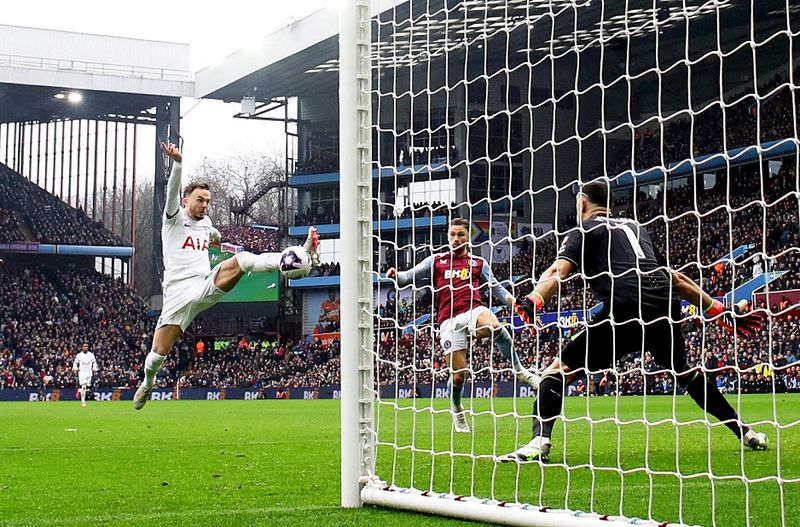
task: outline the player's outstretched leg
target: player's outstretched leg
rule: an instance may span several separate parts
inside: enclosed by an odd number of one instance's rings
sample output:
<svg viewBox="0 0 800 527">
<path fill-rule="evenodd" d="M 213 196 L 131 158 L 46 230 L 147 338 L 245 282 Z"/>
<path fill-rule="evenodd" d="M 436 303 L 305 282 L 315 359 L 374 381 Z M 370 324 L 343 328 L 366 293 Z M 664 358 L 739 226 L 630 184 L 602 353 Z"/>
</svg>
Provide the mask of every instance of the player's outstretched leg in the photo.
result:
<svg viewBox="0 0 800 527">
<path fill-rule="evenodd" d="M 141 409 L 149 399 L 152 392 L 157 374 L 175 342 L 179 339 L 182 333 L 181 327 L 177 325 L 164 325 L 155 329 L 151 350 L 145 358 L 144 371 L 144 378 L 134 394 L 133 405 L 136 410 Z"/>
<path fill-rule="evenodd" d="M 715 383 L 707 379 L 705 375 L 698 371 L 694 371 L 678 376 L 679 383 L 696 403 L 703 410 L 725 424 L 743 443 L 746 447 L 752 450 L 766 450 L 768 441 L 766 434 L 754 431 L 742 424 L 737 413 L 721 393 Z"/>
<path fill-rule="evenodd" d="M 514 344 L 513 337 L 504 325 L 497 329 L 493 330 L 496 345 L 505 359 L 511 363 L 518 381 L 529 385 L 536 390 L 539 390 L 540 380 L 540 376 L 524 368 L 514 348 Z"/>
<path fill-rule="evenodd" d="M 529 385 L 535 389 L 539 389 L 540 376 L 524 368 L 514 348 L 514 341 L 513 336 L 505 325 L 500 323 L 494 314 L 488 310 L 484 310 L 479 316 L 476 323 L 477 327 L 476 337 L 483 338 L 491 337 L 494 345 L 496 345 L 505 359 L 510 362 L 514 371 L 518 381 Z"/>
</svg>

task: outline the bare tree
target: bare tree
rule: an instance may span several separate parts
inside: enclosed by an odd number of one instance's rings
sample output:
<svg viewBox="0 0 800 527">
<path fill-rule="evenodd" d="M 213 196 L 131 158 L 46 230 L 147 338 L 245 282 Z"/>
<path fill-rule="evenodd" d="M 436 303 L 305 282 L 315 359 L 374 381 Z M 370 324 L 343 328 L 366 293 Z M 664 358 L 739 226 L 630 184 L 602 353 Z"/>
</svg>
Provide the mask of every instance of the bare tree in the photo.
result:
<svg viewBox="0 0 800 527">
<path fill-rule="evenodd" d="M 135 244 L 135 256 L 134 277 L 136 290 L 142 297 L 147 298 L 159 292 L 160 284 L 153 282 L 153 270 L 156 260 L 153 256 L 153 242 L 152 235 L 154 214 L 158 213 L 153 210 L 154 205 L 153 182 L 147 181 L 139 184 L 135 190 L 136 207 Z"/>
<path fill-rule="evenodd" d="M 270 155 L 251 153 L 245 153 L 212 159 L 205 158 L 191 176 L 190 180 L 207 182 L 211 185 L 212 195 L 210 214 L 218 224 L 228 224 L 231 218 L 231 201 L 242 203 L 259 194 L 264 185 L 282 181 L 285 176 L 283 160 Z M 249 212 L 250 220 L 265 223 L 279 223 L 281 205 L 277 188 L 268 192 L 251 206 Z"/>
</svg>

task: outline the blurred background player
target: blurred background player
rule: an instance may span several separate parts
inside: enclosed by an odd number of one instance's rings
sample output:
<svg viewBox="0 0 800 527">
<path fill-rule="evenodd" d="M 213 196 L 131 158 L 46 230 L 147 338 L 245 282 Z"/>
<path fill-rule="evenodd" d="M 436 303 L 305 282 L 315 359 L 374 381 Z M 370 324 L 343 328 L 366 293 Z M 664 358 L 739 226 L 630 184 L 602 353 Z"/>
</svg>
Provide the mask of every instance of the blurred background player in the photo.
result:
<svg viewBox="0 0 800 527">
<path fill-rule="evenodd" d="M 173 162 L 167 189 L 166 203 L 163 215 L 162 240 L 165 269 L 163 283 L 163 306 L 153 337 L 151 350 L 145 358 L 144 378 L 134 395 L 134 409 L 141 409 L 150 397 L 158 371 L 174 345 L 198 313 L 209 308 L 234 287 L 246 273 L 275 271 L 279 269 L 281 253 L 263 253 L 258 255 L 248 252 L 241 252 L 211 269 L 208 253 L 209 244 L 213 241 L 219 241 L 219 233 L 213 226 L 207 212 L 211 199 L 209 185 L 202 183 L 194 183 L 184 187 L 182 205 L 179 196 L 181 188 L 182 155 L 176 145 L 161 143 L 162 150 Z M 310 227 L 307 240 L 304 247 L 311 257 L 312 265 L 317 265 L 319 240 L 315 227 Z"/>
<path fill-rule="evenodd" d="M 87 406 L 86 401 L 87 392 L 91 388 L 93 373 L 98 370 L 96 359 L 94 353 L 89 350 L 89 345 L 84 343 L 80 351 L 76 356 L 73 365 L 73 372 L 78 373 L 78 383 L 81 400 L 81 407 Z"/>
<path fill-rule="evenodd" d="M 680 297 L 697 306 L 710 317 L 716 317 L 723 326 L 743 337 L 755 335 L 763 324 L 763 318 L 756 312 L 735 320 L 718 300 L 713 299 L 685 275 L 668 268 L 664 259 L 656 251 L 648 232 L 632 219 L 611 217 L 608 205 L 608 184 L 602 180 L 585 184 L 575 198 L 579 227 L 566 234 L 554 262 L 541 276 L 533 291 L 514 309 L 534 330 L 536 313 L 541 312 L 544 302 L 560 289 L 560 283 L 576 271 L 585 276 L 591 290 L 604 305 L 585 329 L 572 337 L 560 354 L 542 373 L 540 388 L 534 407 L 532 440 L 514 452 L 501 457 L 501 461 L 549 460 L 552 429 L 556 418 L 561 414 L 565 387 L 579 376 L 613 367 L 617 359 L 634 352 L 649 351 L 658 365 L 675 372 L 677 381 L 700 407 L 723 423 L 750 449 L 762 450 L 767 448 L 767 435 L 752 431 L 741 422 L 736 412 L 704 372 L 687 364 L 685 343 L 681 330 Z"/>
<path fill-rule="evenodd" d="M 491 337 L 505 359 L 509 361 L 518 380 L 537 388 L 539 377 L 523 367 L 514 349 L 513 337 L 507 328 L 500 323 L 495 315 L 481 300 L 481 285 L 488 284 L 494 296 L 509 306 L 514 306 L 516 298 L 497 282 L 489 265 L 482 257 L 471 254 L 468 250 L 470 225 L 466 219 L 457 218 L 450 222 L 448 233 L 449 251 L 431 255 L 409 270 L 399 272 L 394 268 L 387 269 L 386 278 L 395 278 L 401 287 L 423 279 L 431 278 L 436 303 L 437 319 L 440 330 L 440 341 L 450 368 L 449 386 L 455 431 L 466 433 L 470 431 L 462 404 L 462 394 L 467 371 L 467 348 L 470 337 L 481 339 Z"/>
</svg>

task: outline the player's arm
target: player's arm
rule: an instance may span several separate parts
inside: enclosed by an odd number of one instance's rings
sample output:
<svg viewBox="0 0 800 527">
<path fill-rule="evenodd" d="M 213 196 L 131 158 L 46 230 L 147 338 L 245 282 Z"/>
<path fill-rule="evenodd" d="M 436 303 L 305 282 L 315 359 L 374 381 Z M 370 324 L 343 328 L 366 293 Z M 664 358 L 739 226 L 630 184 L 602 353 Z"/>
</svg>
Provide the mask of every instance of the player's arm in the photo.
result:
<svg viewBox="0 0 800 527">
<path fill-rule="evenodd" d="M 501 284 L 497 281 L 488 263 L 484 258 L 480 276 L 481 284 L 488 283 L 494 297 L 500 300 L 509 307 L 513 307 L 516 302 L 515 297 Z"/>
<path fill-rule="evenodd" d="M 709 317 L 714 318 L 729 332 L 736 332 L 741 338 L 754 335 L 763 328 L 765 316 L 760 312 L 753 312 L 734 317 L 733 313 L 725 309 L 724 305 L 718 300 L 714 299 L 700 288 L 695 282 L 685 275 L 676 271 L 671 271 L 673 289 L 679 297 L 696 306 Z"/>
<path fill-rule="evenodd" d="M 164 212 L 165 219 L 171 220 L 176 216 L 180 209 L 180 196 L 182 180 L 182 156 L 180 151 L 175 145 L 162 142 L 161 145 L 162 151 L 173 160 L 171 172 L 167 185 L 166 202 Z"/>
<path fill-rule="evenodd" d="M 715 302 L 722 304 L 712 298 L 700 288 L 697 284 L 684 274 L 677 271 L 671 271 L 673 290 L 677 293 L 679 297 L 698 307 L 704 312 L 711 308 Z"/>
<path fill-rule="evenodd" d="M 78 371 L 78 358 L 76 354 L 76 357 L 73 363 L 72 369 L 74 373 L 77 373 Z"/>
<path fill-rule="evenodd" d="M 514 305 L 514 309 L 526 324 L 533 325 L 536 313 L 542 311 L 545 302 L 557 292 L 560 282 L 564 280 L 568 277 L 576 270 L 576 266 L 572 260 L 563 258 L 557 258 L 553 264 L 541 275 L 534 288 L 533 292 L 528 295 L 520 302 Z"/>
<path fill-rule="evenodd" d="M 536 312 L 541 312 L 545 302 L 556 293 L 559 287 L 559 283 L 573 273 L 580 269 L 579 263 L 582 259 L 585 233 L 576 229 L 566 234 L 559 248 L 556 259 L 551 265 L 539 278 L 532 293 L 513 307 L 526 324 L 533 324 Z"/>
<path fill-rule="evenodd" d="M 386 277 L 389 278 L 396 278 L 398 285 L 402 287 L 411 283 L 415 280 L 426 278 L 430 278 L 432 272 L 435 256 L 431 255 L 423 260 L 412 268 L 405 271 L 398 271 L 393 267 L 387 270 Z"/>
<path fill-rule="evenodd" d="M 96 359 L 94 355 L 92 355 L 92 370 L 93 372 L 97 372 L 98 371 L 98 367 Z"/>
</svg>

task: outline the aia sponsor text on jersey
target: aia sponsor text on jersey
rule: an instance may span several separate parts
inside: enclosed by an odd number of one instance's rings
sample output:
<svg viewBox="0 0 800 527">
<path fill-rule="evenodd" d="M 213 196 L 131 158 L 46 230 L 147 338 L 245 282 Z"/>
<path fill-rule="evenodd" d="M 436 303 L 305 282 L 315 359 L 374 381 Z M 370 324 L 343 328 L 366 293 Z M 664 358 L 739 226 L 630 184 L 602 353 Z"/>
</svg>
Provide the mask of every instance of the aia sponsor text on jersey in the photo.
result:
<svg viewBox="0 0 800 527">
<path fill-rule="evenodd" d="M 202 239 L 198 238 L 193 238 L 192 236 L 188 236 L 185 240 L 181 249 L 189 249 L 199 251 L 207 251 L 209 246 L 209 239 L 207 238 Z"/>
</svg>

